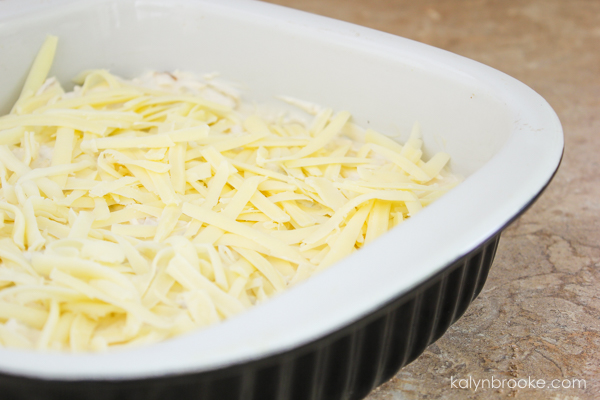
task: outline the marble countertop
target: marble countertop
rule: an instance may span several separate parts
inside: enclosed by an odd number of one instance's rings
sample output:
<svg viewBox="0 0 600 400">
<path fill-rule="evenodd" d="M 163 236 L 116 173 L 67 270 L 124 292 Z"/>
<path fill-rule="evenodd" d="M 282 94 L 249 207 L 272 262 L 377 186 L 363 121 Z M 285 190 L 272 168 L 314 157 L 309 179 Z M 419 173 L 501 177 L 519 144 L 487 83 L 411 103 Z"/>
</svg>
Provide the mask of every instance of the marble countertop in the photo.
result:
<svg viewBox="0 0 600 400">
<path fill-rule="evenodd" d="M 565 132 L 565 152 L 561 167 L 554 179 L 537 203 L 503 233 L 495 261 L 484 289 L 463 317 L 439 340 L 428 348 L 423 355 L 369 395 L 367 400 L 498 398 L 513 397 L 527 399 L 600 399 L 600 0 L 268 0 L 271 2 L 347 21 L 423 42 L 482 62 L 521 80 L 542 95 L 557 112 Z M 584 379 L 586 388 L 564 388 L 554 389 L 526 388 L 474 389 L 477 379 L 490 379 L 543 380 L 559 386 L 580 385 L 572 379 Z M 470 378 L 472 388 L 460 389 L 458 380 Z"/>
</svg>

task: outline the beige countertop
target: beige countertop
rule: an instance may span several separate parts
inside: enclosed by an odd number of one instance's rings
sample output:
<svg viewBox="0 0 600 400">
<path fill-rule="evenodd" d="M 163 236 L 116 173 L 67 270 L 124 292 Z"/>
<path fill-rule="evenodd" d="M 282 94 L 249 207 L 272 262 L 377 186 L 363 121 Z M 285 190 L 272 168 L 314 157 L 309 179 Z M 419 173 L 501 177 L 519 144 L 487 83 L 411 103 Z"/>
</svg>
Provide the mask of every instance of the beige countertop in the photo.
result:
<svg viewBox="0 0 600 400">
<path fill-rule="evenodd" d="M 563 124 L 566 145 L 562 165 L 553 181 L 537 203 L 503 233 L 494 264 L 482 293 L 465 314 L 442 338 L 428 348 L 423 355 L 369 395 L 368 400 L 495 398 L 515 397 L 526 399 L 600 399 L 600 0 L 268 0 L 275 3 L 347 21 L 430 44 L 482 62 L 521 80 L 542 95 L 554 108 Z M 585 379 L 586 389 L 483 389 L 473 390 L 477 379 L 490 379 L 544 379 L 547 385 L 556 378 L 555 384 L 573 384 L 572 379 Z M 472 378 L 471 389 L 451 388 L 453 381 Z"/>
</svg>

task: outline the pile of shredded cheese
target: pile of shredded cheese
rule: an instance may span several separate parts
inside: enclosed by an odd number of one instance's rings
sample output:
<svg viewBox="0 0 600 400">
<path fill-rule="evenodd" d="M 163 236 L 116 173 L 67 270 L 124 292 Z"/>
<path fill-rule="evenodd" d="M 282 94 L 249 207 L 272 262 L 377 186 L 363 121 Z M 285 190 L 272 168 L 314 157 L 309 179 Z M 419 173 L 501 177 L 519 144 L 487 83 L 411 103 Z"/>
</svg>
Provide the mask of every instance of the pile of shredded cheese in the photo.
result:
<svg viewBox="0 0 600 400">
<path fill-rule="evenodd" d="M 270 119 L 242 111 L 238 94 L 207 76 L 204 81 L 186 73 L 150 73 L 130 82 L 102 70 L 87 71 L 75 80 L 80 85 L 66 94 L 55 78 L 47 78 L 58 40 L 49 36 L 35 60 L 21 94 L 10 114 L 0 117 L 0 346 L 75 351 L 100 351 L 110 348 L 152 343 L 218 322 L 265 300 L 357 250 L 447 192 L 460 181 L 443 170 L 450 157 L 442 152 L 423 162 L 418 125 L 404 146 L 373 130 L 362 130 L 350 121 L 351 115 L 286 99 L 314 115 L 307 123 L 285 116 Z"/>
</svg>

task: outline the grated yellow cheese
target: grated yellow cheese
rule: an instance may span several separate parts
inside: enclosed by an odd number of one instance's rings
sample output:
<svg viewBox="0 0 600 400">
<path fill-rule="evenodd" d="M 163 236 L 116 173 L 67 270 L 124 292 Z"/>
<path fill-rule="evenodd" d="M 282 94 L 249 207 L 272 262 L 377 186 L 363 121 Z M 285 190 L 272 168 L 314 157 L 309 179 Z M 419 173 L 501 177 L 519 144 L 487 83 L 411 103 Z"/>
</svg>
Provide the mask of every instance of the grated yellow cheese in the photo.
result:
<svg viewBox="0 0 600 400">
<path fill-rule="evenodd" d="M 283 100 L 314 116 L 311 120 L 283 117 L 272 118 L 243 112 L 237 93 L 220 84 L 206 83 L 189 73 L 149 73 L 128 82 L 103 70 L 86 71 L 76 78 L 76 89 L 66 94 L 56 79 L 48 77 L 58 39 L 49 37 L 37 56 L 19 98 L 10 114 L 0 118 L 0 346 L 65 351 L 103 351 L 119 347 L 149 344 L 222 321 L 298 283 L 361 248 L 440 197 L 460 181 L 447 171 L 449 156 L 443 152 L 423 161 L 422 141 L 417 123 L 404 146 L 377 131 L 358 128 L 347 111 L 337 112 L 287 97 Z"/>
</svg>

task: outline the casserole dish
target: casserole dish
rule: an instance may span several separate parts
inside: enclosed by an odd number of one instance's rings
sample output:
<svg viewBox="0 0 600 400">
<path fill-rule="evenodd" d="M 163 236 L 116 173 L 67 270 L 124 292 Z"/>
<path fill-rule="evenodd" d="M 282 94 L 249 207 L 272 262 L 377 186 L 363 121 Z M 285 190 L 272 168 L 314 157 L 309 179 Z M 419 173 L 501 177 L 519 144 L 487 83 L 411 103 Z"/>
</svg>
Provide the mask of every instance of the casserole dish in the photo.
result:
<svg viewBox="0 0 600 400">
<path fill-rule="evenodd" d="M 549 182 L 560 161 L 563 145 L 560 123 L 549 105 L 528 87 L 495 70 L 438 49 L 357 26 L 262 3 L 242 1 L 83 1 L 54 0 L 50 1 L 11 1 L 0 4 L 0 113 L 7 113 L 17 96 L 32 59 L 46 33 L 61 37 L 53 72 L 63 82 L 88 68 L 105 68 L 129 78 L 147 69 L 168 70 L 219 71 L 223 77 L 243 84 L 248 98 L 261 103 L 273 102 L 274 95 L 288 95 L 352 112 L 357 123 L 387 133 L 406 132 L 416 119 L 422 124 L 426 149 L 432 153 L 442 149 L 451 155 L 453 172 L 467 176 L 465 182 L 424 211 L 350 257 L 272 301 L 214 327 L 145 348 L 96 355 L 39 353 L 0 349 L 0 387 L 5 398 L 91 398 L 326 399 L 360 398 L 416 357 L 460 316 L 483 287 L 502 229 L 529 206 Z"/>
</svg>

